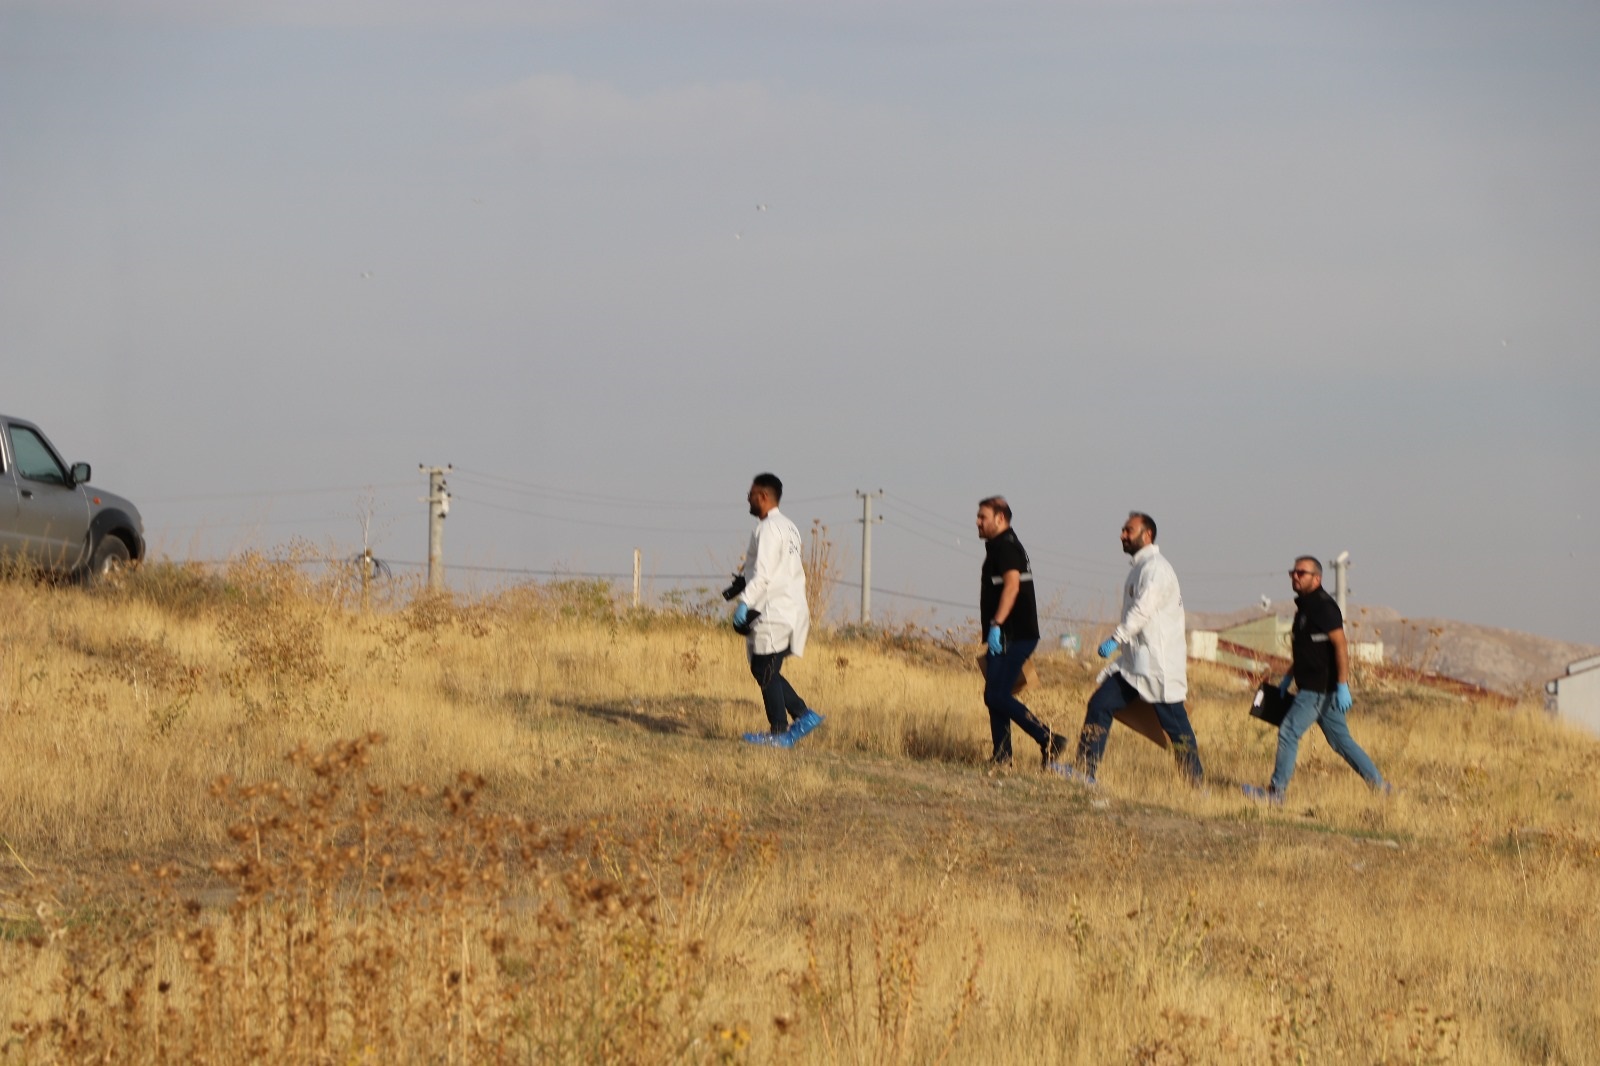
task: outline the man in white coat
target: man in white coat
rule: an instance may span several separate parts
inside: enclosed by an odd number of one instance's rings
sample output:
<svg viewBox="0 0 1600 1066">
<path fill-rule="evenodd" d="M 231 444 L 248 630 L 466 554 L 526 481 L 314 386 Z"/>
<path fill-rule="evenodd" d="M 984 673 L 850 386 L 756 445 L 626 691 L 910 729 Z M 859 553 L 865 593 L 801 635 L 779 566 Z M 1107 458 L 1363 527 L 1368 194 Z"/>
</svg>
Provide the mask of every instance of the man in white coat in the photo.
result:
<svg viewBox="0 0 1600 1066">
<path fill-rule="evenodd" d="M 809 709 L 781 673 L 784 658 L 803 655 L 810 624 L 803 566 L 803 544 L 799 530 L 778 508 L 783 489 L 781 480 L 769 472 L 755 475 L 747 497 L 751 514 L 761 520 L 750 540 L 745 561 L 735 582 L 738 600 L 733 619 L 736 631 L 745 634 L 751 671 L 760 687 L 770 732 L 745 734 L 745 741 L 787 748 L 822 722 L 822 716 Z"/>
<path fill-rule="evenodd" d="M 1155 544 L 1156 524 L 1148 514 L 1132 512 L 1121 530 L 1122 550 L 1132 557 L 1132 567 L 1124 588 L 1121 621 L 1110 638 L 1101 644 L 1097 654 L 1107 659 L 1120 648 L 1121 656 L 1102 674 L 1102 682 L 1090 699 L 1077 750 L 1077 766 L 1066 775 L 1094 782 L 1107 741 L 1116 712 L 1141 701 L 1152 708 L 1162 730 L 1169 736 L 1178 765 L 1198 784 L 1203 772 L 1195 736 L 1183 702 L 1186 695 L 1186 647 L 1184 612 L 1176 573 Z"/>
</svg>

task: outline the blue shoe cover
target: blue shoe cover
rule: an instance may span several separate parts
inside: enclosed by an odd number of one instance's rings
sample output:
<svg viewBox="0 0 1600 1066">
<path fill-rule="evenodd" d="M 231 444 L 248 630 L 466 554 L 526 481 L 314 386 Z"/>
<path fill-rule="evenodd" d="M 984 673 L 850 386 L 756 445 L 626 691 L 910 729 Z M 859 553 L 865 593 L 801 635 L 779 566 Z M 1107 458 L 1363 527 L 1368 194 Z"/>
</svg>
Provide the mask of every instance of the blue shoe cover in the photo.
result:
<svg viewBox="0 0 1600 1066">
<path fill-rule="evenodd" d="M 824 721 L 824 717 L 812 710 L 808 709 L 805 713 L 793 722 L 785 735 L 790 738 L 790 744 L 806 736 Z"/>
<path fill-rule="evenodd" d="M 1050 763 L 1047 769 L 1071 782 L 1087 788 L 1098 788 L 1098 783 L 1095 778 L 1069 764 L 1063 763 Z"/>
</svg>

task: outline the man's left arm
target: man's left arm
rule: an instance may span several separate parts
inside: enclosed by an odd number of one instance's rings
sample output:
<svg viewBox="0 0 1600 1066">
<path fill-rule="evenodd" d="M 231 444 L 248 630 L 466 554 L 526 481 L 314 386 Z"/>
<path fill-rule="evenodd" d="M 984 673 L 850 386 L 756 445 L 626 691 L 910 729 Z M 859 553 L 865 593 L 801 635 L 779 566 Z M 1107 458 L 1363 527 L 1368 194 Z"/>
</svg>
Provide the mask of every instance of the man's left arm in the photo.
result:
<svg viewBox="0 0 1600 1066">
<path fill-rule="evenodd" d="M 1014 606 L 1020 590 L 1020 572 L 1014 569 L 1005 571 L 1002 577 L 1002 587 L 994 618 L 990 621 L 996 625 L 1004 625 Z"/>
<path fill-rule="evenodd" d="M 1334 649 L 1335 655 L 1336 676 L 1335 703 L 1340 711 L 1348 711 L 1354 702 L 1348 687 L 1349 673 L 1349 658 L 1348 641 L 1342 625 L 1328 632 L 1328 638 Z"/>
<path fill-rule="evenodd" d="M 989 653 L 997 656 L 1004 654 L 1005 644 L 1002 628 L 1009 616 L 1015 604 L 1021 584 L 1020 571 L 1015 569 L 1008 569 L 1001 576 L 1001 593 L 994 615 L 991 619 L 986 635 L 986 644 Z"/>
</svg>

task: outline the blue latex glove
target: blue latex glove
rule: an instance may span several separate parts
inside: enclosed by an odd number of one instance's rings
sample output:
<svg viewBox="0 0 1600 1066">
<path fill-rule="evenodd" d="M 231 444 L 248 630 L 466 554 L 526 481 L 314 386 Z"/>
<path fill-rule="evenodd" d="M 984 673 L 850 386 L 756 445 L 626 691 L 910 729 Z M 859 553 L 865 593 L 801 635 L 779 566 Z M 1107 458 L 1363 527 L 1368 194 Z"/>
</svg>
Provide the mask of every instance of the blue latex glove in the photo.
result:
<svg viewBox="0 0 1600 1066">
<path fill-rule="evenodd" d="M 739 602 L 736 607 L 733 617 L 733 624 L 738 625 L 742 625 L 746 622 L 749 611 L 748 605 L 743 602 Z"/>
<path fill-rule="evenodd" d="M 1119 645 L 1115 638 L 1109 638 L 1098 647 L 1098 655 L 1102 658 L 1109 658 L 1117 649 Z"/>
<path fill-rule="evenodd" d="M 1353 706 L 1353 698 L 1346 683 L 1337 683 L 1334 699 L 1335 706 L 1339 712 L 1346 712 Z"/>
<path fill-rule="evenodd" d="M 1278 686 L 1281 697 L 1287 698 L 1289 694 L 1289 690 L 1293 677 L 1292 671 L 1284 675 Z"/>
<path fill-rule="evenodd" d="M 1002 655 L 1004 650 L 1002 629 L 998 624 L 992 624 L 988 631 L 987 638 L 987 646 L 989 654 L 996 656 Z"/>
</svg>

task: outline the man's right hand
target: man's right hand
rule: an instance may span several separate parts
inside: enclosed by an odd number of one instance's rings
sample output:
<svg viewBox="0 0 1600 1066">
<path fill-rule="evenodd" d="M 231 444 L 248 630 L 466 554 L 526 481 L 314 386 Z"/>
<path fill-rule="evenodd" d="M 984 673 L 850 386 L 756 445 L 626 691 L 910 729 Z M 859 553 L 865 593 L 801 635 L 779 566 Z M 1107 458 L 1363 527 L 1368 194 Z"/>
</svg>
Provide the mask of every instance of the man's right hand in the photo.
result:
<svg viewBox="0 0 1600 1066">
<path fill-rule="evenodd" d="M 1109 658 L 1117 649 L 1119 645 L 1115 638 L 1109 638 L 1098 647 L 1097 652 L 1100 658 Z"/>
</svg>

